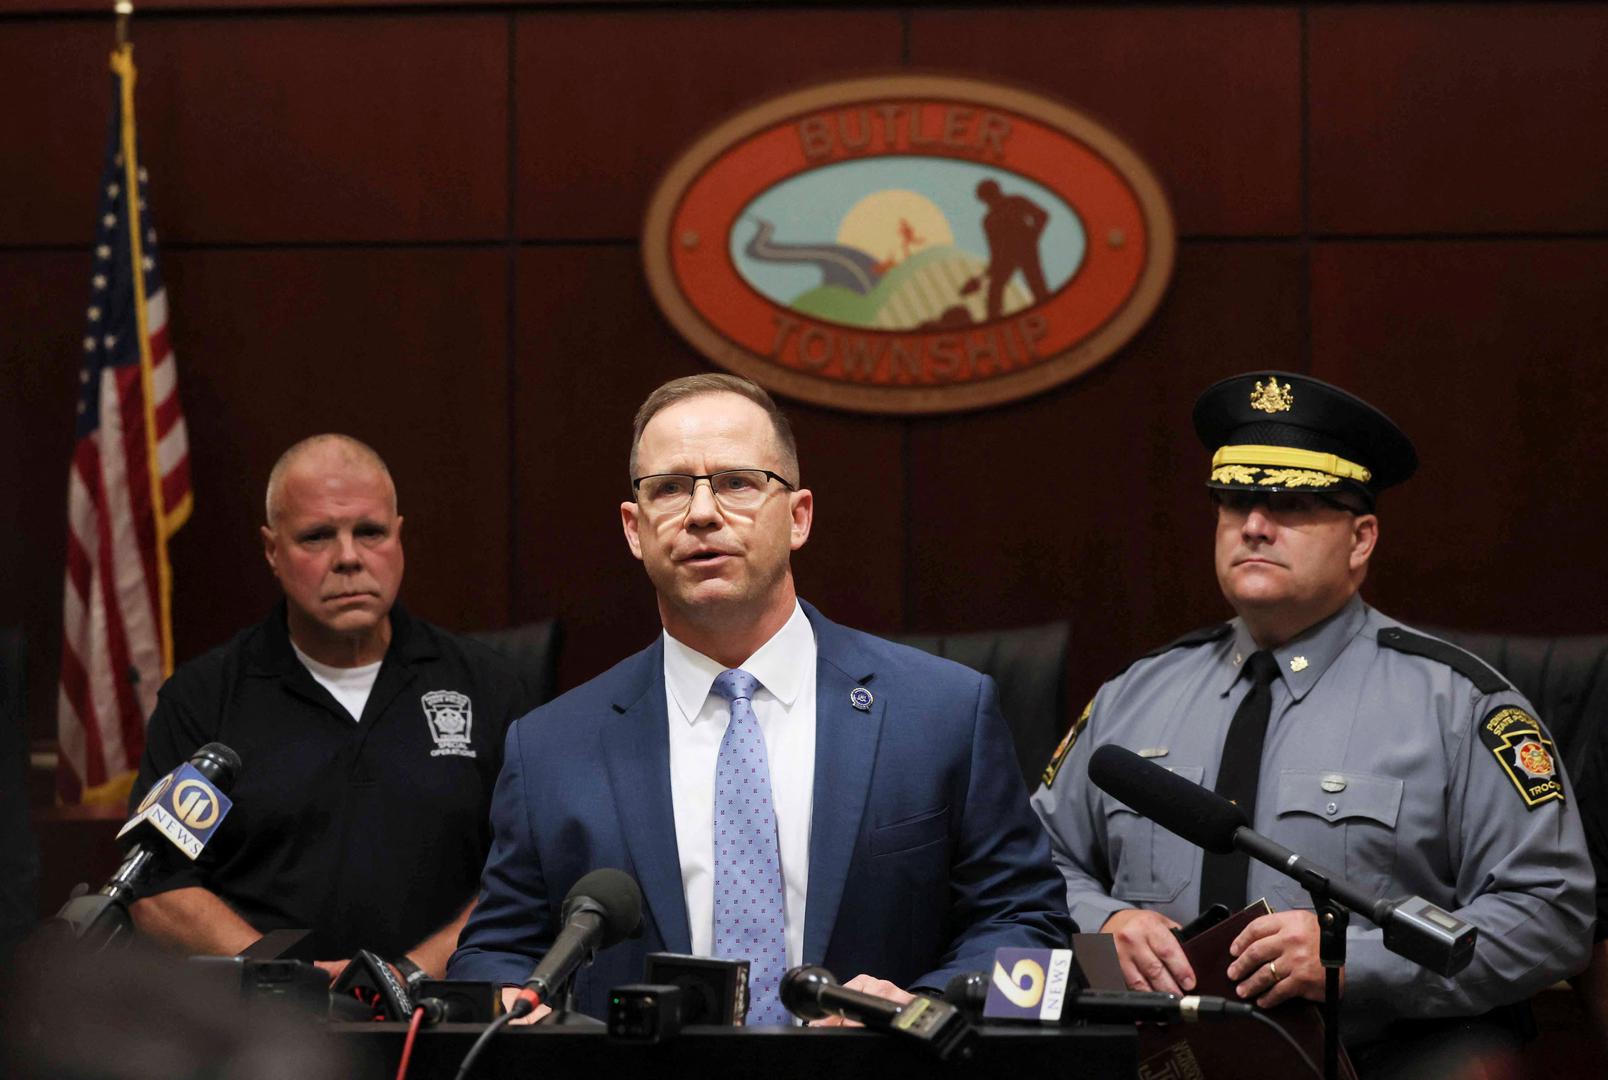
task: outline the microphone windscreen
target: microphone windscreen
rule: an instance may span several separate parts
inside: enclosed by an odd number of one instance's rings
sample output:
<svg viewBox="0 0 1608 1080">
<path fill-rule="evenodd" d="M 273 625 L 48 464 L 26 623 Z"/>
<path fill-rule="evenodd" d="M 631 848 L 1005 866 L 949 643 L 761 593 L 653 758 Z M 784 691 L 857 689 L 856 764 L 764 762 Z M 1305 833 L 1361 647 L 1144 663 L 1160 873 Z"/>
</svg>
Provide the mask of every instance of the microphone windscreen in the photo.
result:
<svg viewBox="0 0 1608 1080">
<path fill-rule="evenodd" d="M 825 988 L 838 985 L 834 976 L 823 967 L 811 965 L 803 965 L 788 969 L 784 974 L 779 985 L 779 997 L 784 1006 L 795 1015 L 806 1020 L 823 1019 L 833 1014 L 820 1003 L 821 993 Z"/>
<path fill-rule="evenodd" d="M 228 793 L 241 767 L 241 760 L 238 754 L 222 742 L 211 742 L 199 748 L 191 757 L 190 764 L 221 791 Z"/>
<path fill-rule="evenodd" d="M 572 903 L 581 898 L 589 898 L 603 909 L 602 935 L 597 947 L 606 948 L 617 943 L 636 932 L 641 922 L 642 896 L 639 886 L 631 876 L 618 869 L 602 868 L 590 872 L 577 881 L 566 896 L 563 907 L 567 910 Z"/>
<path fill-rule="evenodd" d="M 1243 812 L 1238 806 L 1210 790 L 1149 761 L 1123 747 L 1107 744 L 1096 749 L 1091 755 L 1088 767 L 1089 778 L 1097 786 L 1142 815 L 1205 850 L 1221 854 L 1233 853 L 1233 838 L 1237 829 L 1249 824 Z"/>
</svg>

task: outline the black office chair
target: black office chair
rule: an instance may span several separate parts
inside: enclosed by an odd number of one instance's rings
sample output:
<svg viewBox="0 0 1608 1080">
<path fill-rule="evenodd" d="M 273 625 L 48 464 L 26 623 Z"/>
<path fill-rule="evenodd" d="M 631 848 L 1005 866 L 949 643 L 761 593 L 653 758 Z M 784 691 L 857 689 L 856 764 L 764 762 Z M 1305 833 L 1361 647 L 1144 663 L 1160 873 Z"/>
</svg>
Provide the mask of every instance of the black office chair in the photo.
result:
<svg viewBox="0 0 1608 1080">
<path fill-rule="evenodd" d="M 889 635 L 890 639 L 954 661 L 993 677 L 999 688 L 1000 706 L 1013 738 L 1018 762 L 1029 791 L 1037 788 L 1040 776 L 1068 724 L 1066 697 L 1067 652 L 1070 635 L 1070 622 L 1060 621 L 1025 628 L 940 635 L 924 634 Z"/>
<path fill-rule="evenodd" d="M 1515 687 L 1529 699 L 1556 742 L 1557 750 L 1577 788 L 1582 784 L 1580 773 L 1592 733 L 1608 722 L 1608 635 L 1550 637 L 1473 633 L 1451 630 L 1430 630 L 1434 634 L 1475 654 L 1512 682 Z"/>
<path fill-rule="evenodd" d="M 470 632 L 465 636 L 483 643 L 512 660 L 525 686 L 528 704 L 531 709 L 545 703 L 557 695 L 558 681 L 558 659 L 562 644 L 562 629 L 558 619 L 547 619 L 504 629 Z"/>
<path fill-rule="evenodd" d="M 1553 737 L 1586 825 L 1586 839 L 1598 877 L 1597 902 L 1599 924 L 1608 919 L 1608 836 L 1603 827 L 1608 815 L 1601 809 L 1608 798 L 1608 635 L 1549 637 L 1471 633 L 1453 630 L 1432 630 L 1436 634 L 1484 659 L 1528 698 Z M 1598 996 L 1608 991 L 1608 975 L 1602 971 L 1603 959 L 1600 943 L 1588 970 L 1572 980 L 1579 1011 L 1573 1013 L 1563 1007 L 1560 996 L 1544 991 L 1531 1000 L 1544 1036 L 1569 1037 L 1583 1022 L 1600 1047 L 1608 1047 L 1608 1033 L 1595 1018 Z"/>
</svg>

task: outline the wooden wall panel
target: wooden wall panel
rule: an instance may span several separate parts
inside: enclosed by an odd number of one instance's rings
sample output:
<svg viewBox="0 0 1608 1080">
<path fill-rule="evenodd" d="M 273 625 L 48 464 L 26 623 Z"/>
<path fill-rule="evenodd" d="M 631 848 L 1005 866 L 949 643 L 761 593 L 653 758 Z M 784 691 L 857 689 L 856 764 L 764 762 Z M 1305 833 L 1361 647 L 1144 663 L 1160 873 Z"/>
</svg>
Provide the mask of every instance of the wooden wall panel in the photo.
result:
<svg viewBox="0 0 1608 1080">
<path fill-rule="evenodd" d="M 159 226 L 167 242 L 270 242 L 470 239 L 502 234 L 507 208 L 507 16 L 397 16 L 367 15 L 308 19 L 199 17 L 142 23 L 137 38 L 139 132 Z M 109 76 L 102 75 L 111 37 L 107 25 L 38 23 L 7 26 L 0 36 L 0 91 L 11 104 L 0 121 L 0 145 L 43 147 L 41 167 L 0 171 L 0 242 L 81 243 L 91 234 L 96 178 L 110 111 Z M 30 100 L 46 103 L 38 110 L 15 107 Z"/>
<path fill-rule="evenodd" d="M 1602 4 L 1572 5 L 1511 3 L 1484 5 L 1318 7 L 1310 16 L 1311 199 L 1313 227 L 1319 232 L 1391 233 L 1603 230 L 1608 221 L 1608 46 L 1608 11 Z"/>
<path fill-rule="evenodd" d="M 35 23 L 0 23 L 0 118 L 0 150 L 7 164 L 0 168 L 0 244 L 77 243 L 88 245 L 94 236 L 100 161 L 106 143 L 112 99 L 108 59 L 112 39 L 107 24 L 39 22 Z"/>
<path fill-rule="evenodd" d="M 1137 655 L 1182 632 L 1227 614 L 1212 576 L 1210 512 L 1203 487 L 1209 460 L 1194 435 L 1189 414 L 1198 392 L 1220 378 L 1257 365 L 1300 368 L 1300 253 L 1288 244 L 1225 245 L 1195 242 L 1184 245 L 1175 282 L 1153 321 L 1121 356 L 1072 384 L 1030 400 L 986 412 L 916 425 L 912 432 L 910 553 L 912 585 L 907 621 L 912 628 L 946 630 L 1015 626 L 1060 618 L 1071 618 L 1073 706 L 1078 708 L 1100 682 Z"/>
<path fill-rule="evenodd" d="M 680 342 L 651 305 L 634 248 L 560 246 L 522 249 L 518 268 L 518 359 L 515 396 L 516 620 L 562 615 L 567 629 L 561 679 L 571 686 L 615 663 L 650 640 L 659 627 L 651 586 L 621 536 L 618 506 L 628 493 L 627 461 L 634 410 L 653 388 L 670 378 L 714 369 Z M 837 619 L 891 630 L 900 626 L 904 543 L 902 435 L 897 421 L 844 415 L 783 402 L 798 435 L 802 475 L 817 497 L 817 530 L 794 562 L 801 593 Z"/>
<path fill-rule="evenodd" d="M 0 449 L 6 464 L 0 468 L 0 519 L 8 523 L 0 533 L 0 624 L 21 624 L 27 637 L 29 712 L 34 733 L 53 736 L 66 539 L 67 478 L 72 451 L 81 341 L 91 262 L 89 254 L 0 252 L 0 356 L 5 357 L 0 378 Z"/>
<path fill-rule="evenodd" d="M 1173 8 L 1121 5 L 1065 9 L 918 11 L 911 14 L 911 62 L 1021 83 L 1059 97 L 1112 128 L 1158 171 L 1184 233 L 1225 235 L 1293 233 L 1300 225 L 1300 13 L 1285 6 Z"/>
<path fill-rule="evenodd" d="M 1382 538 L 1372 591 L 1381 606 L 1404 619 L 1479 630 L 1544 633 L 1601 633 L 1607 621 L 1601 597 L 1608 574 L 1608 511 L 1597 472 L 1608 456 L 1608 379 L 1604 379 L 1604 342 L 1608 340 L 1608 240 L 1567 243 L 1330 244 L 1319 247 L 1314 264 L 1314 373 L 1360 390 L 1402 425 L 1418 445 L 1420 474 L 1382 500 Z"/>
<path fill-rule="evenodd" d="M 670 10 L 536 13 L 519 17 L 517 42 L 519 153 L 518 231 L 521 236 L 566 239 L 638 236 L 650 191 L 663 171 L 693 138 L 734 111 L 800 85 L 872 69 L 891 69 L 899 64 L 901 33 L 898 13 L 848 10 Z"/>
<path fill-rule="evenodd" d="M 173 330 L 191 445 L 196 512 L 170 548 L 176 570 L 175 611 L 180 657 L 196 654 L 261 616 L 278 594 L 260 553 L 263 488 L 272 463 L 293 441 L 324 431 L 344 431 L 373 445 L 388 462 L 398 486 L 408 564 L 402 596 L 411 609 L 452 628 L 503 626 L 508 618 L 508 437 L 502 352 L 506 338 L 500 251 L 426 249 L 381 251 L 169 251 L 167 265 L 174 307 Z"/>
</svg>

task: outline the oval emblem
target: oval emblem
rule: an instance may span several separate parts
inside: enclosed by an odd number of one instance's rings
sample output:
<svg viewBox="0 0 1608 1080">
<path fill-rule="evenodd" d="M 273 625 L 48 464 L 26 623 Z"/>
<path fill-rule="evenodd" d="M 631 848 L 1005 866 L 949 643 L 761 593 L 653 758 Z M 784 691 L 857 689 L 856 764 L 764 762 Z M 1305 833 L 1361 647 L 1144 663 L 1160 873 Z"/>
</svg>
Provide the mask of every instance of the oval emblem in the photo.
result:
<svg viewBox="0 0 1608 1080">
<path fill-rule="evenodd" d="M 1038 393 L 1092 368 L 1129 340 L 1155 310 L 1172 271 L 1176 240 L 1171 212 L 1151 171 L 1119 138 L 1084 116 L 1046 98 L 979 80 L 929 76 L 890 76 L 835 82 L 770 100 L 728 120 L 699 140 L 666 172 L 649 204 L 643 239 L 645 270 L 655 299 L 677 331 L 710 360 L 787 396 L 835 407 L 882 413 L 933 413 L 983 407 Z"/>
</svg>

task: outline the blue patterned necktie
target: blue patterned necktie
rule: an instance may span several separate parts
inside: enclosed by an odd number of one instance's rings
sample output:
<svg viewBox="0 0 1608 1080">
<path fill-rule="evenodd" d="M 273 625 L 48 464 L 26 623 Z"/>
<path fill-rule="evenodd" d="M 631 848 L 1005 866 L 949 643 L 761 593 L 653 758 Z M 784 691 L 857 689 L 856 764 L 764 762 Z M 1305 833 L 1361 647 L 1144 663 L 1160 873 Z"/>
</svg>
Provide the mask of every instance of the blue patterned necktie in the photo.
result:
<svg viewBox="0 0 1608 1080">
<path fill-rule="evenodd" d="M 713 683 L 713 692 L 730 703 L 730 721 L 720 746 L 716 768 L 714 799 L 714 889 L 713 926 L 714 954 L 720 958 L 750 960 L 748 1023 L 758 1025 L 791 1023 L 790 1014 L 778 999 L 779 983 L 786 966 L 785 898 L 778 844 L 777 826 L 765 745 L 750 699 L 759 682 L 749 673 L 735 668 L 724 672 Z"/>
</svg>

